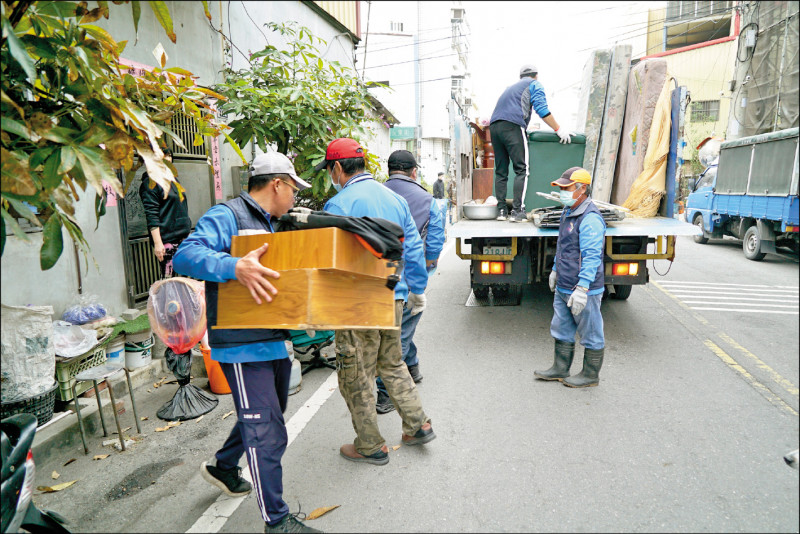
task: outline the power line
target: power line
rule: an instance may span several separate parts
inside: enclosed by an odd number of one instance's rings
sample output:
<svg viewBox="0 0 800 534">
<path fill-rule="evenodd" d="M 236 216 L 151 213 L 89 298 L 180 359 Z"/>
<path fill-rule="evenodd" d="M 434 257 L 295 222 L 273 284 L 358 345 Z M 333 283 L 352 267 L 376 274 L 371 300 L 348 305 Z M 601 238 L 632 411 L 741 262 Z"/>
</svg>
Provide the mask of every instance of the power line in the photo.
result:
<svg viewBox="0 0 800 534">
<path fill-rule="evenodd" d="M 376 68 L 396 65 L 408 63 L 419 62 L 427 60 L 448 57 L 457 56 L 457 53 L 446 54 L 442 55 L 410 60 L 381 65 L 366 67 L 361 68 L 363 69 L 368 68 L 373 69 L 371 68 Z"/>
<path fill-rule="evenodd" d="M 391 87 L 401 86 L 406 85 L 413 85 L 431 82 L 436 81 L 446 80 L 450 80 L 452 78 L 449 76 L 447 77 L 439 78 L 419 81 L 415 82 L 410 82 L 397 84 L 393 84 Z"/>
</svg>

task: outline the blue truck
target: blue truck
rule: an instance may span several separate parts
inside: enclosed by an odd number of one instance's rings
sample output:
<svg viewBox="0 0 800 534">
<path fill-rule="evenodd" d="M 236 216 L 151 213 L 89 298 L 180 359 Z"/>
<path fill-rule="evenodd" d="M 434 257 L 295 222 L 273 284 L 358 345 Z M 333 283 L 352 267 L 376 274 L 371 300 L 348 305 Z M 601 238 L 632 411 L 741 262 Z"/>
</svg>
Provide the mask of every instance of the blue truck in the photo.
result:
<svg viewBox="0 0 800 534">
<path fill-rule="evenodd" d="M 779 253 L 784 246 L 796 254 L 800 249 L 800 219 L 799 215 L 800 201 L 798 194 L 798 127 L 722 142 L 717 162 L 709 166 L 695 183 L 689 183 L 691 191 L 686 202 L 686 220 L 699 228 L 703 233 L 694 237 L 697 243 L 706 244 L 710 238 L 720 239 L 728 235 L 742 240 L 744 255 L 750 260 L 761 261 L 767 253 Z"/>
</svg>

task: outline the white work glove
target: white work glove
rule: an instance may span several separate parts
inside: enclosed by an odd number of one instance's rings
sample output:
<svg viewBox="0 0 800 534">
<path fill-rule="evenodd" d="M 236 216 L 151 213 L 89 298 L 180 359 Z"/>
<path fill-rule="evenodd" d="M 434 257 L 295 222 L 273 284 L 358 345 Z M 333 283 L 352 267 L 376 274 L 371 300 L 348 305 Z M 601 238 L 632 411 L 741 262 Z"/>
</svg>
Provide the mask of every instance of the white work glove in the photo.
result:
<svg viewBox="0 0 800 534">
<path fill-rule="evenodd" d="M 566 132 L 563 127 L 554 132 L 559 136 L 560 140 L 559 142 L 563 144 L 567 144 L 571 143 L 571 136 L 576 135 L 571 132 Z"/>
<path fill-rule="evenodd" d="M 588 298 L 588 289 L 578 286 L 577 286 L 567 301 L 567 306 L 571 308 L 572 315 L 576 317 L 585 309 Z"/>
<path fill-rule="evenodd" d="M 556 289 L 557 278 L 557 274 L 555 270 L 552 270 L 549 276 L 549 285 L 550 291 L 554 293 Z"/>
<path fill-rule="evenodd" d="M 299 207 L 293 207 L 289 210 L 287 214 L 297 223 L 308 223 L 308 216 L 313 212 L 310 208 L 297 206 Z"/>
<path fill-rule="evenodd" d="M 424 293 L 422 294 L 408 293 L 408 304 L 411 310 L 410 313 L 412 316 L 416 315 L 420 313 L 425 309 L 426 305 L 426 297 Z"/>
<path fill-rule="evenodd" d="M 316 331 L 314 330 L 306 330 L 305 333 L 309 338 L 314 338 L 316 335 Z"/>
</svg>

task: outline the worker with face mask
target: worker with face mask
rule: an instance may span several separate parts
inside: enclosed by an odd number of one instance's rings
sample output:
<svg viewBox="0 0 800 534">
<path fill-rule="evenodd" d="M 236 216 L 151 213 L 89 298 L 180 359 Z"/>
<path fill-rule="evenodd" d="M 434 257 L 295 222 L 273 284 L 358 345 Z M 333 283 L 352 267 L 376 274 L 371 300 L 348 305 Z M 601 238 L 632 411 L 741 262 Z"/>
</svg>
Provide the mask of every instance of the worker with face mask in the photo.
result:
<svg viewBox="0 0 800 534">
<path fill-rule="evenodd" d="M 560 221 L 555 263 L 549 277 L 549 287 L 554 294 L 554 314 L 551 324 L 551 334 L 555 341 L 554 362 L 551 368 L 543 371 L 534 371 L 535 377 L 545 380 L 558 380 L 570 387 L 589 387 L 599 385 L 598 375 L 604 359 L 604 343 L 603 321 L 600 308 L 604 289 L 603 255 L 606 225 L 600 212 L 590 197 L 591 177 L 588 171 L 579 167 L 572 167 L 564 172 L 560 178 L 550 184 L 560 188 L 560 201 L 564 206 Z M 583 369 L 578 375 L 570 376 L 569 371 L 574 357 L 576 332 L 580 336 L 584 351 Z"/>
</svg>

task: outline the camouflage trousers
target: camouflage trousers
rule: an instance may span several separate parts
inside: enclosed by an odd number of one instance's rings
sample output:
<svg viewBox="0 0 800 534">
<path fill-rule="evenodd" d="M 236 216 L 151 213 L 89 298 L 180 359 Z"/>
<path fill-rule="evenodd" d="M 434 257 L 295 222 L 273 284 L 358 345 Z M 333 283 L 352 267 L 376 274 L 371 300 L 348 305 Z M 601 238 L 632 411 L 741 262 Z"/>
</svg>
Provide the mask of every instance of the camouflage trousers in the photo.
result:
<svg viewBox="0 0 800 534">
<path fill-rule="evenodd" d="M 387 392 L 402 419 L 402 432 L 413 436 L 423 424 L 430 421 L 423 411 L 419 394 L 402 358 L 400 329 L 394 330 L 352 330 L 336 331 L 336 360 L 339 389 L 348 407 L 356 437 L 354 444 L 359 454 L 368 455 L 377 452 L 386 443 L 378 428 L 375 396 L 373 392 L 375 385 L 375 376 L 380 376 L 386 386 Z M 400 326 L 404 301 L 398 299 L 395 303 L 395 324 Z"/>
</svg>

